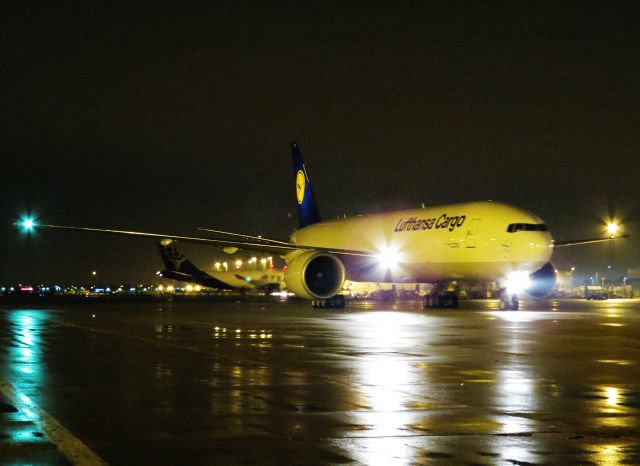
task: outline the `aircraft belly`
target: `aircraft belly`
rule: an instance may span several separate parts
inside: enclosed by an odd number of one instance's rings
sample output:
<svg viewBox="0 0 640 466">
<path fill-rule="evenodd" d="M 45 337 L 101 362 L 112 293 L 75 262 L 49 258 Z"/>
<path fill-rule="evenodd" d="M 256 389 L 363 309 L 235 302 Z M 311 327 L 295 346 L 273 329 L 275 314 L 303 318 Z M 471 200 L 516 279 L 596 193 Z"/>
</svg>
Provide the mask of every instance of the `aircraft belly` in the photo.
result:
<svg viewBox="0 0 640 466">
<path fill-rule="evenodd" d="M 351 281 L 364 282 L 394 282 L 398 283 L 407 282 L 420 282 L 431 283 L 436 281 L 459 280 L 491 280 L 502 279 L 510 272 L 514 270 L 525 270 L 531 273 L 539 269 L 544 264 L 534 263 L 520 264 L 502 261 L 486 262 L 446 262 L 415 264 L 403 264 L 392 272 L 380 270 L 376 264 L 371 264 L 355 266 L 347 260 L 346 267 L 346 278 Z"/>
</svg>

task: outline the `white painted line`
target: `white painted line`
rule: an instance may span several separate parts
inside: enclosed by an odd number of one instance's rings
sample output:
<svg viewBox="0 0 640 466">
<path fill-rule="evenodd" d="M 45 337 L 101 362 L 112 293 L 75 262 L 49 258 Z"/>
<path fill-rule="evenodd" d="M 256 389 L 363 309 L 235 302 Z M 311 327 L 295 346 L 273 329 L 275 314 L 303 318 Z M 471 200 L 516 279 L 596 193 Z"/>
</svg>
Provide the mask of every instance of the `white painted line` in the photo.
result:
<svg viewBox="0 0 640 466">
<path fill-rule="evenodd" d="M 31 421 L 35 423 L 46 435 L 62 454 L 74 465 L 99 466 L 109 465 L 109 464 L 97 455 L 79 439 L 69 431 L 10 382 L 0 376 L 0 392 L 8 398 L 15 406 L 20 411 Z"/>
</svg>

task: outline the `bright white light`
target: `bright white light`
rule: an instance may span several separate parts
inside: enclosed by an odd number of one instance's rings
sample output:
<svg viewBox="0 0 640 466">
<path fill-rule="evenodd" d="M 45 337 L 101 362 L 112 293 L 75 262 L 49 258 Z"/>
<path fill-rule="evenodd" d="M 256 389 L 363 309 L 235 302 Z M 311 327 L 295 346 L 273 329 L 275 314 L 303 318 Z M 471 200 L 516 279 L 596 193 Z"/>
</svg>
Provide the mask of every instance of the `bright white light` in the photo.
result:
<svg viewBox="0 0 640 466">
<path fill-rule="evenodd" d="M 530 283 L 529 273 L 525 271 L 513 271 L 508 274 L 506 284 L 506 289 L 509 294 L 519 294 L 529 287 Z"/>
<path fill-rule="evenodd" d="M 377 256 L 377 259 L 380 267 L 385 270 L 392 270 L 397 267 L 400 259 L 400 255 L 394 247 L 386 246 L 381 248 L 381 249 Z"/>
<path fill-rule="evenodd" d="M 614 236 L 618 233 L 619 229 L 619 228 L 618 224 L 614 223 L 609 223 L 607 226 L 607 231 L 609 235 L 613 237 Z"/>
<path fill-rule="evenodd" d="M 36 226 L 36 222 L 34 218 L 32 217 L 22 217 L 20 221 L 21 222 L 16 223 L 16 225 L 20 228 L 22 232 L 26 233 L 30 233 L 34 230 Z"/>
<path fill-rule="evenodd" d="M 618 403 L 619 395 L 619 391 L 617 388 L 613 387 L 606 387 L 605 389 L 607 397 L 606 403 L 610 406 L 616 406 Z"/>
</svg>

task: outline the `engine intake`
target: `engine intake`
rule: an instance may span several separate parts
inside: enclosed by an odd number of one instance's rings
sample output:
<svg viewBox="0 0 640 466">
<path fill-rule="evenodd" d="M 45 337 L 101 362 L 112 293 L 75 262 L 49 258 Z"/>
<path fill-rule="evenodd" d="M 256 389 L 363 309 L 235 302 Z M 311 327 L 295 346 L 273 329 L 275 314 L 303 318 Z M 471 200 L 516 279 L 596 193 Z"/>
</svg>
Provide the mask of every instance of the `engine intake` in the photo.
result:
<svg viewBox="0 0 640 466">
<path fill-rule="evenodd" d="M 284 277 L 288 289 L 299 297 L 307 299 L 327 299 L 336 295 L 341 289 L 345 280 L 345 269 L 341 259 L 329 253 L 314 251 L 306 251 L 288 261 Z"/>
</svg>

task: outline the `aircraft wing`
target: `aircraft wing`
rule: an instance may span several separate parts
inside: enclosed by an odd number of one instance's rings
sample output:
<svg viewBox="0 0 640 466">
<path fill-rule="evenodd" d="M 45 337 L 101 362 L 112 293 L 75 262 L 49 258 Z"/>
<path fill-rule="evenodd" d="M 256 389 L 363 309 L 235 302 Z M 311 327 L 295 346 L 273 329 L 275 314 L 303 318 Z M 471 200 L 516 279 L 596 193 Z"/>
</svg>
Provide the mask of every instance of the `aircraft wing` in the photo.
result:
<svg viewBox="0 0 640 466">
<path fill-rule="evenodd" d="M 614 240 L 622 238 L 627 238 L 631 235 L 623 235 L 619 236 L 600 238 L 584 239 L 578 240 L 558 241 L 554 241 L 554 248 L 566 247 L 580 245 L 589 244 Z"/>
<path fill-rule="evenodd" d="M 231 247 L 240 249 L 274 254 L 279 255 L 284 255 L 296 250 L 315 250 L 344 255 L 367 257 L 371 257 L 375 255 L 367 251 L 353 250 L 334 248 L 324 248 L 313 246 L 307 246 L 284 242 L 274 242 L 269 240 L 243 241 L 177 235 L 143 232 L 85 227 L 42 224 L 38 224 L 36 228 L 47 228 L 80 231 L 120 235 L 141 237 L 159 239 L 168 239 L 199 244 L 221 247 Z"/>
</svg>

